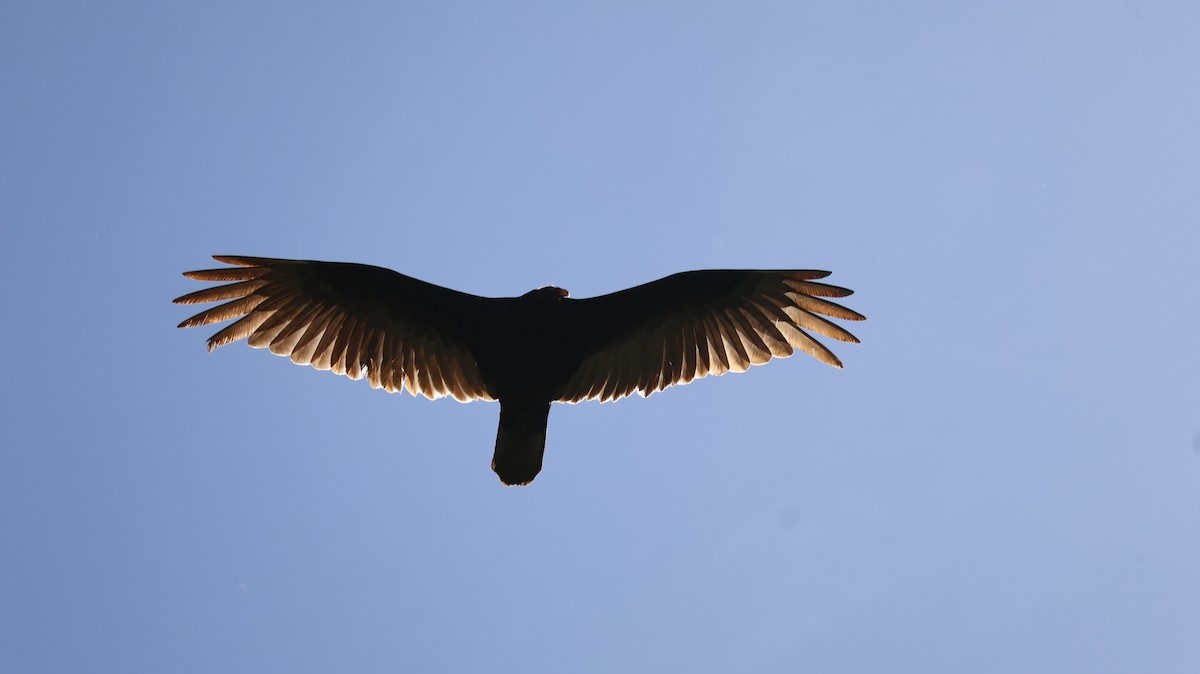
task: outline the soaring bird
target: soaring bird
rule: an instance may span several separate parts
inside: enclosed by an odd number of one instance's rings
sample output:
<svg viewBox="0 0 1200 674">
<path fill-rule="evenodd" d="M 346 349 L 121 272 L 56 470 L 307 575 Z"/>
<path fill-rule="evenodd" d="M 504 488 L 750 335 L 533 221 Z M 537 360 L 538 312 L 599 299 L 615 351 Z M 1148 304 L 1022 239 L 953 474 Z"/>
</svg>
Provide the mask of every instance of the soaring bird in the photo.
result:
<svg viewBox="0 0 1200 674">
<path fill-rule="evenodd" d="M 500 415 L 492 467 L 505 485 L 528 485 L 541 470 L 551 402 L 612 401 L 637 393 L 643 396 L 710 375 L 738 372 L 800 350 L 839 369 L 841 361 L 809 333 L 857 344 L 858 338 L 825 317 L 856 321 L 865 316 L 824 298 L 849 296 L 852 290 L 814 281 L 830 274 L 814 270 L 707 270 L 678 273 L 640 286 L 589 299 L 568 299 L 568 291 L 550 285 L 517 297 L 488 298 L 455 291 L 378 267 L 360 264 L 234 256 L 213 256 L 229 267 L 183 273 L 194 280 L 225 283 L 176 298 L 176 304 L 223 302 L 180 323 L 182 329 L 237 319 L 208 339 L 209 351 L 246 337 L 251 348 L 266 348 L 297 363 L 358 379 L 365 377 L 372 387 L 435 399 L 448 395 L 460 401 L 499 401 Z"/>
</svg>

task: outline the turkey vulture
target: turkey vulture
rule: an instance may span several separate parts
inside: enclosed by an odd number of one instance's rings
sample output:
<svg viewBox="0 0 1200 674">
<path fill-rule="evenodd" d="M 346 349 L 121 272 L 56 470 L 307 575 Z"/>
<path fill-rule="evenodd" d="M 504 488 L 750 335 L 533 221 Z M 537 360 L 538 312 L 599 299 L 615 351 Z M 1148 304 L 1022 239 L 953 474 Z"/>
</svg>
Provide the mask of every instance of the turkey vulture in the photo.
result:
<svg viewBox="0 0 1200 674">
<path fill-rule="evenodd" d="M 550 285 L 513 298 L 485 298 L 437 286 L 382 268 L 359 264 L 215 255 L 214 260 L 234 266 L 183 273 L 194 280 L 225 283 L 176 298 L 176 304 L 223 302 L 180 323 L 181 329 L 237 319 L 208 339 L 209 351 L 246 337 L 250 346 L 290 357 L 293 362 L 357 379 L 365 376 L 372 387 L 435 398 L 449 395 L 460 401 L 500 401 L 500 418 L 492 467 L 505 485 L 528 485 L 541 469 L 550 403 L 588 400 L 613 401 L 637 392 L 643 396 L 705 376 L 736 372 L 801 350 L 834 367 L 842 367 L 838 358 L 809 332 L 848 342 L 859 342 L 851 333 L 821 316 L 860 321 L 864 316 L 823 298 L 850 296 L 848 289 L 816 282 L 830 272 L 810 270 L 709 270 L 678 273 L 647 284 L 591 299 L 568 299 L 568 291 Z"/>
</svg>

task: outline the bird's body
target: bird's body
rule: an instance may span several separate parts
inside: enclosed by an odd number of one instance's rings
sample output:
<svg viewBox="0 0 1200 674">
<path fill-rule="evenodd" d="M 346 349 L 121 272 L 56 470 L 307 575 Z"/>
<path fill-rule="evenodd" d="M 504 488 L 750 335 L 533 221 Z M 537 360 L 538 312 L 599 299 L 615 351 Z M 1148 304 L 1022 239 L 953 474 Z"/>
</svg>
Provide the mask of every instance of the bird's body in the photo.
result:
<svg viewBox="0 0 1200 674">
<path fill-rule="evenodd" d="M 184 273 L 193 279 L 228 283 L 177 298 L 176 303 L 226 302 L 182 322 L 182 328 L 238 319 L 209 339 L 209 350 L 240 339 L 307 365 L 356 378 L 366 377 L 373 387 L 437 398 L 448 394 L 459 400 L 499 400 L 501 411 L 493 468 L 505 484 L 528 484 L 540 471 L 551 402 L 610 401 L 635 393 L 645 395 L 710 374 L 744 370 L 799 348 L 838 368 L 841 362 L 806 331 L 856 343 L 851 334 L 818 314 L 857 321 L 863 316 L 823 298 L 848 296 L 852 291 L 812 281 L 829 272 L 805 271 L 712 270 L 681 273 L 617 293 L 581 300 L 570 299 L 562 288 L 544 287 L 514 298 L 486 298 L 447 289 L 382 268 L 356 264 L 223 256 L 214 258 L 237 267 Z"/>
</svg>

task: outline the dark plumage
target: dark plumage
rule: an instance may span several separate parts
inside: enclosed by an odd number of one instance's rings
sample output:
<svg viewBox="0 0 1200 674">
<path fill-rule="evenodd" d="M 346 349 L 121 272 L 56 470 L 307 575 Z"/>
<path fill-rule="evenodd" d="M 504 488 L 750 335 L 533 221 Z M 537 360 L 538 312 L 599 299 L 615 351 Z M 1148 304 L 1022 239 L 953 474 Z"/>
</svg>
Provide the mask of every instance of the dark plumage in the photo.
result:
<svg viewBox="0 0 1200 674">
<path fill-rule="evenodd" d="M 799 349 L 834 367 L 842 367 L 836 356 L 808 333 L 856 343 L 855 336 L 822 316 L 859 321 L 864 316 L 823 298 L 848 296 L 851 290 L 816 282 L 830 272 L 806 270 L 715 270 L 684 272 L 629 289 L 590 299 L 568 299 L 566 290 L 547 286 L 514 298 L 487 298 L 454 291 L 378 267 L 356 264 L 215 255 L 216 260 L 235 266 L 183 274 L 195 280 L 225 283 L 174 299 L 181 304 L 223 302 L 182 322 L 179 327 L 192 327 L 238 319 L 209 338 L 210 350 L 241 339 L 301 364 L 359 379 L 364 375 L 373 387 L 436 398 L 449 395 L 460 401 L 497 400 L 502 405 L 493 468 L 505 484 L 529 484 L 541 469 L 549 407 L 552 402 L 612 401 L 637 392 L 644 396 L 703 376 L 742 371 Z"/>
</svg>

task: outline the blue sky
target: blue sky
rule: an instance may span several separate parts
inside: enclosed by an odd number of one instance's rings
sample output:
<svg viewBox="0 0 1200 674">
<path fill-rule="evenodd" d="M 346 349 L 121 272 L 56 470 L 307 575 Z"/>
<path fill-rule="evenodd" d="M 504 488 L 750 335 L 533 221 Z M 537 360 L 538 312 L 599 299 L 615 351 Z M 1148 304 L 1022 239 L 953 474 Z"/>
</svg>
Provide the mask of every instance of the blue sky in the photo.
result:
<svg viewBox="0 0 1200 674">
<path fill-rule="evenodd" d="M 17 672 L 413 671 L 576 672 L 1195 672 L 1200 662 L 1200 351 L 1197 347 L 1200 231 L 1200 4 L 1128 2 L 696 3 L 7 3 L 0 7 L 0 207 L 8 360 L 0 446 L 0 669 Z M 531 488 L 504 489 L 489 469 L 498 407 L 394 396 L 239 345 L 206 354 L 203 332 L 174 329 L 189 312 L 169 299 L 200 287 L 178 273 L 209 266 L 212 253 L 370 262 L 475 294 L 514 295 L 551 283 L 586 298 L 690 268 L 829 268 L 870 321 L 853 327 L 863 345 L 836 345 L 844 371 L 799 357 L 612 405 L 554 406 L 545 469 Z"/>
</svg>

